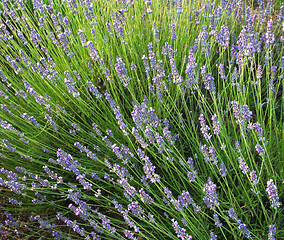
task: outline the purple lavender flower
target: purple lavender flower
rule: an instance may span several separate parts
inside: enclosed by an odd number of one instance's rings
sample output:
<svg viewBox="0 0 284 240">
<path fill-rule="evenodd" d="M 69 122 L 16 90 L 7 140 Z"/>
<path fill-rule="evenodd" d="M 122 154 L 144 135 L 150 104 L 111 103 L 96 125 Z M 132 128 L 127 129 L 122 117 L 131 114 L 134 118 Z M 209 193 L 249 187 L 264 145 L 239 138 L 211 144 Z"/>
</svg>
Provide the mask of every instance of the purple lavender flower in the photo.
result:
<svg viewBox="0 0 284 240">
<path fill-rule="evenodd" d="M 237 159 L 239 159 L 239 168 L 242 170 L 243 174 L 247 174 L 248 172 L 249 167 L 246 165 L 246 163 L 242 157 L 241 156 Z"/>
<path fill-rule="evenodd" d="M 105 22 L 107 23 L 105 24 L 108 31 L 109 35 L 113 35 L 112 29 L 111 28 L 111 24 L 109 22 Z"/>
<path fill-rule="evenodd" d="M 188 178 L 189 178 L 189 182 L 194 182 L 196 178 L 197 172 L 198 171 L 194 171 L 190 172 L 190 170 L 187 174 Z"/>
<path fill-rule="evenodd" d="M 166 139 L 167 139 L 170 144 L 170 145 L 174 145 L 175 142 L 172 136 L 171 137 L 171 133 L 168 129 L 168 127 L 165 127 L 163 130 L 163 134 Z"/>
<path fill-rule="evenodd" d="M 155 54 L 153 51 L 153 47 L 152 43 L 149 43 L 148 46 L 149 53 L 149 57 L 148 57 L 150 61 L 150 63 L 152 70 L 156 71 L 157 69 L 157 64 Z"/>
<path fill-rule="evenodd" d="M 115 227 L 111 227 L 110 223 L 110 219 L 107 219 L 107 218 L 104 214 L 98 213 L 99 218 L 101 219 L 103 228 L 107 229 L 109 231 L 114 234 L 116 232 L 116 228 Z"/>
<path fill-rule="evenodd" d="M 14 70 L 15 73 L 18 74 L 22 74 L 23 72 L 22 70 L 18 65 L 15 60 L 13 60 L 8 54 L 6 57 L 7 60 L 10 64 Z"/>
<path fill-rule="evenodd" d="M 68 52 L 69 50 L 68 46 L 69 42 L 67 37 L 65 33 L 59 33 L 58 36 L 59 41 L 64 50 L 64 51 Z"/>
<path fill-rule="evenodd" d="M 256 77 L 257 79 L 261 79 L 262 77 L 263 72 L 262 71 L 262 65 L 258 65 L 257 72 L 257 76 Z"/>
<path fill-rule="evenodd" d="M 248 229 L 247 230 L 246 224 L 240 224 L 238 227 L 244 235 L 248 238 L 250 238 L 251 234 Z"/>
<path fill-rule="evenodd" d="M 135 239 L 135 234 L 131 232 L 128 230 L 124 230 L 124 234 L 126 238 L 131 239 L 135 240 L 133 239 Z"/>
<path fill-rule="evenodd" d="M 205 192 L 206 196 L 203 197 L 204 202 L 209 209 L 214 210 L 216 206 L 218 206 L 219 205 L 218 200 L 218 198 L 216 190 L 216 186 L 212 181 L 210 177 L 208 177 L 208 183 L 204 185 L 203 191 Z"/>
<path fill-rule="evenodd" d="M 43 166 L 44 171 L 48 174 L 50 178 L 56 180 L 58 178 L 57 174 L 50 170 L 47 166 Z"/>
<path fill-rule="evenodd" d="M 217 165 L 218 161 L 217 156 L 216 156 L 214 148 L 211 146 L 209 147 L 210 161 L 214 164 L 212 165 Z"/>
<path fill-rule="evenodd" d="M 108 138 L 106 137 L 108 136 L 104 136 L 102 139 L 106 144 L 107 147 L 112 148 L 112 144 Z"/>
<path fill-rule="evenodd" d="M 182 77 L 183 76 L 179 75 L 175 62 L 174 58 L 173 57 L 171 58 L 170 59 L 171 70 L 172 69 L 173 82 L 177 84 L 181 84 L 183 81 Z"/>
<path fill-rule="evenodd" d="M 125 63 L 123 63 L 122 59 L 118 57 L 116 59 L 117 63 L 115 65 L 115 69 L 118 75 L 118 76 L 124 87 L 127 87 L 130 80 L 129 76 L 128 78 L 127 75 L 127 70 L 125 66 Z"/>
<path fill-rule="evenodd" d="M 154 223 L 155 223 L 155 220 L 154 215 L 153 215 L 149 212 L 148 214 L 149 222 Z"/>
<path fill-rule="evenodd" d="M 34 28 L 31 28 L 31 32 L 30 36 L 31 40 L 35 46 L 36 47 L 38 47 L 42 40 L 41 39 L 39 33 L 38 34 Z M 58 36 L 60 40 L 61 40 L 60 36 Z M 65 39 L 66 41 L 68 40 L 66 39 Z"/>
<path fill-rule="evenodd" d="M 90 55 L 94 61 L 97 61 L 99 58 L 100 60 L 100 58 L 96 49 L 95 46 L 94 46 L 92 41 L 88 41 L 86 44 L 87 48 L 88 47 L 90 54 Z"/>
<path fill-rule="evenodd" d="M 22 191 L 26 190 L 27 186 L 25 184 L 21 184 L 21 183 L 14 180 L 6 180 L 0 177 L 0 186 L 3 186 L 10 189 L 12 191 L 18 194 L 22 194 L 24 196 L 27 194 L 22 192 Z"/>
<path fill-rule="evenodd" d="M 235 101 L 232 101 L 228 103 L 228 106 L 232 106 L 235 118 L 236 118 L 236 123 L 241 125 L 243 123 L 243 119 L 247 120 L 245 121 L 250 121 L 252 117 L 252 113 L 248 107 L 247 105 L 242 105 Z"/>
<path fill-rule="evenodd" d="M 235 141 L 235 150 L 239 152 L 240 154 L 242 151 L 239 141 Z"/>
<path fill-rule="evenodd" d="M 142 187 L 139 191 L 140 195 L 141 201 L 145 203 L 146 201 L 148 204 L 152 204 L 154 201 L 149 194 L 146 193 Z"/>
<path fill-rule="evenodd" d="M 119 150 L 119 147 L 116 146 L 116 144 L 113 144 L 111 147 L 113 152 L 114 152 L 119 159 L 123 159 L 123 155 L 122 154 Z"/>
<path fill-rule="evenodd" d="M 156 139 L 157 144 L 158 142 L 159 148 L 158 152 L 161 154 L 162 154 L 165 149 L 165 142 L 162 136 L 157 132 L 156 133 L 155 137 Z"/>
<path fill-rule="evenodd" d="M 147 119 L 146 108 L 147 107 L 145 103 L 144 106 L 135 105 L 133 111 L 131 113 L 133 120 L 135 123 L 137 128 L 142 130 L 144 128 L 143 123 L 144 123 L 148 120 L 145 119 Z"/>
<path fill-rule="evenodd" d="M 222 176 L 225 177 L 227 174 L 227 170 L 224 163 L 222 161 L 220 164 L 220 171 Z"/>
<path fill-rule="evenodd" d="M 1 140 L 3 141 L 5 147 L 12 152 L 15 152 L 16 151 L 16 147 L 12 148 L 8 140 L 6 139 Z"/>
<path fill-rule="evenodd" d="M 228 212 L 229 216 L 229 217 L 233 219 L 239 223 L 241 222 L 237 217 L 237 216 L 233 208 L 230 208 Z"/>
<path fill-rule="evenodd" d="M 150 66 L 149 68 L 148 58 L 144 55 L 143 54 L 142 59 L 143 63 L 145 68 L 147 79 L 150 79 Z"/>
<path fill-rule="evenodd" d="M 202 145 L 201 144 L 200 149 L 202 152 L 204 156 L 205 162 L 209 162 L 210 160 L 210 156 L 208 152 L 207 146 L 206 145 Z"/>
<path fill-rule="evenodd" d="M 177 0 L 176 8 L 177 10 L 177 14 L 180 15 L 183 11 L 182 0 Z"/>
<path fill-rule="evenodd" d="M 94 123 L 92 123 L 93 128 L 99 136 L 102 136 L 102 132 L 101 131 L 98 127 L 99 126 Z"/>
<path fill-rule="evenodd" d="M 172 191 L 169 190 L 168 187 L 164 187 L 164 191 L 165 195 L 169 198 L 172 198 Z"/>
<path fill-rule="evenodd" d="M 4 75 L 1 69 L 0 70 L 0 78 L 3 83 L 7 82 L 8 78 Z"/>
<path fill-rule="evenodd" d="M 139 204 L 137 201 L 135 201 L 129 204 L 128 205 L 128 211 L 130 211 L 141 220 L 144 220 L 145 218 L 145 216 L 143 216 L 144 212 L 144 210 Z"/>
<path fill-rule="evenodd" d="M 145 136 L 149 141 L 150 143 L 154 143 L 155 142 L 155 138 L 153 133 L 150 127 L 148 126 L 146 126 L 145 131 Z"/>
<path fill-rule="evenodd" d="M 114 136 L 111 130 L 109 129 L 106 130 L 107 135 L 111 137 L 112 139 Z"/>
<path fill-rule="evenodd" d="M 57 19 L 56 15 L 53 14 L 53 12 L 50 16 L 54 25 L 54 26 L 56 29 L 60 29 L 59 23 Z"/>
<path fill-rule="evenodd" d="M 265 151 L 260 144 L 256 144 L 255 148 L 257 152 L 258 152 L 260 156 L 263 156 L 265 152 Z"/>
<path fill-rule="evenodd" d="M 80 127 L 75 123 L 72 123 L 71 125 L 76 131 L 80 131 Z"/>
<path fill-rule="evenodd" d="M 281 204 L 279 201 L 278 193 L 277 192 L 277 188 L 273 181 L 273 179 L 271 179 L 267 182 L 267 186 L 266 191 L 268 194 L 269 198 L 271 202 L 271 206 L 275 209 L 279 208 Z"/>
<path fill-rule="evenodd" d="M 172 40 L 174 41 L 178 38 L 176 34 L 176 24 L 173 23 L 172 26 Z"/>
<path fill-rule="evenodd" d="M 187 234 L 186 233 L 186 229 L 183 228 L 179 226 L 178 222 L 173 218 L 171 221 L 172 221 L 172 226 L 173 226 L 176 233 L 177 237 L 182 239 L 183 240 L 191 240 L 192 238 L 192 236 L 190 236 Z"/>
<path fill-rule="evenodd" d="M 142 151 L 139 147 L 137 151 L 139 157 L 145 162 L 145 165 L 143 166 L 143 170 L 146 176 L 146 179 L 149 179 L 152 183 L 159 182 L 160 180 L 160 176 L 157 174 L 155 174 L 155 168 L 157 167 L 153 166 L 153 165 L 148 156 L 146 156 L 144 151 Z"/>
<path fill-rule="evenodd" d="M 270 225 L 269 227 L 268 240 L 275 240 L 276 238 L 274 236 L 275 232 L 276 234 L 276 229 L 275 225 Z"/>
<path fill-rule="evenodd" d="M 212 135 L 209 133 L 208 132 L 210 131 L 210 127 L 208 125 L 207 126 L 204 118 L 204 114 L 200 114 L 199 119 L 198 117 L 201 127 L 201 129 L 200 129 L 203 134 L 204 137 L 207 141 L 211 139 Z"/>
<path fill-rule="evenodd" d="M 78 98 L 80 96 L 80 92 L 78 90 L 77 91 L 75 87 L 76 83 L 75 82 L 71 82 L 70 79 L 65 78 L 64 81 L 67 87 L 68 92 L 71 93 L 72 93 L 73 97 Z"/>
<path fill-rule="evenodd" d="M 19 38 L 24 45 L 27 45 L 28 43 L 23 35 L 23 33 L 21 31 L 17 30 L 17 34 Z"/>
<path fill-rule="evenodd" d="M 256 171 L 251 171 L 249 175 L 250 175 L 250 179 L 253 185 L 254 185 L 255 187 L 258 182 Z"/>
<path fill-rule="evenodd" d="M 100 99 L 102 96 L 99 92 L 97 88 L 97 87 L 94 86 L 92 82 L 88 81 L 87 80 L 87 84 L 91 93 L 98 99 Z"/>
<path fill-rule="evenodd" d="M 190 88 L 195 84 L 197 83 L 196 78 L 196 70 L 197 66 L 195 56 L 194 58 L 194 53 L 192 49 L 190 49 L 189 51 L 188 60 L 188 64 L 187 62 L 185 73 L 186 73 L 188 78 L 186 80 L 186 88 Z"/>
<path fill-rule="evenodd" d="M 118 120 L 118 124 L 120 125 L 120 129 L 122 129 L 124 133 L 124 135 L 128 135 L 128 132 L 127 134 L 126 130 L 128 126 L 128 125 L 124 123 L 122 116 L 120 113 L 120 109 L 113 100 L 108 92 L 107 93 L 106 91 L 105 96 L 111 107 L 114 112 L 115 115 L 117 120 Z"/>
<path fill-rule="evenodd" d="M 263 129 L 261 128 L 261 124 L 257 122 L 252 124 L 251 122 L 248 126 L 248 128 L 252 130 L 256 130 L 254 131 L 256 132 L 258 137 L 260 141 L 264 141 L 265 139 L 265 137 L 263 137 Z"/>
<path fill-rule="evenodd" d="M 88 45 L 86 44 L 87 42 L 84 35 L 83 31 L 80 29 L 78 29 L 78 34 L 79 36 L 83 47 L 86 47 Z"/>
<path fill-rule="evenodd" d="M 210 231 L 210 239 L 208 240 L 217 240 L 217 235 L 214 235 L 216 234 L 212 231 Z"/>
<path fill-rule="evenodd" d="M 138 143 L 140 143 L 142 148 L 144 148 L 148 147 L 148 145 L 141 136 L 138 132 L 138 131 L 134 126 L 132 129 L 132 133 L 135 137 Z"/>
<path fill-rule="evenodd" d="M 135 70 L 137 67 L 132 61 L 131 66 L 131 70 Z"/>
<path fill-rule="evenodd" d="M 218 36 L 218 42 L 221 46 L 226 47 L 228 47 L 230 38 L 230 34 L 229 29 L 227 26 L 222 25 L 220 30 L 220 34 Z"/>
<path fill-rule="evenodd" d="M 266 47 L 267 49 L 274 43 L 275 39 L 275 37 L 273 33 L 272 27 L 273 21 L 271 20 L 269 20 L 267 24 L 267 31 L 265 35 L 266 42 L 264 43 L 266 43 Z"/>
<path fill-rule="evenodd" d="M 218 214 L 214 213 L 213 216 L 215 223 L 215 224 L 217 227 L 221 227 L 222 226 L 222 222 L 221 224 Z"/>
<path fill-rule="evenodd" d="M 187 162 L 189 167 L 191 170 L 195 170 L 195 168 L 193 158 L 189 157 Z"/>
<path fill-rule="evenodd" d="M 215 87 L 214 78 L 210 72 L 208 74 L 206 71 L 207 66 L 205 65 L 201 67 L 201 72 L 202 78 L 205 86 L 205 90 L 206 89 L 212 92 L 213 94 L 215 91 Z"/>
<path fill-rule="evenodd" d="M 216 114 L 212 116 L 213 128 L 214 134 L 216 135 L 220 135 L 220 124 L 218 120 L 218 116 Z"/>
<path fill-rule="evenodd" d="M 223 64 L 220 64 L 215 66 L 219 67 L 218 68 L 219 74 L 221 79 L 227 79 L 225 71 L 224 66 Z"/>
<path fill-rule="evenodd" d="M 203 25 L 199 35 L 198 37 L 198 41 L 200 41 L 202 45 L 203 49 L 203 53 L 204 52 L 206 53 L 208 49 L 207 48 L 207 43 L 206 41 L 208 37 L 208 33 L 206 25 Z"/>
<path fill-rule="evenodd" d="M 117 180 L 118 184 L 122 187 L 124 188 L 124 189 L 129 195 L 134 197 L 135 196 L 137 192 L 135 188 L 128 183 L 126 179 L 120 179 L 122 180 Z"/>
<path fill-rule="evenodd" d="M 242 113 L 243 117 L 247 122 L 251 120 L 252 118 L 252 113 L 248 107 L 247 105 L 240 105 L 240 109 Z"/>
<path fill-rule="evenodd" d="M 15 199 L 10 198 L 8 199 L 10 203 L 14 205 L 18 205 L 21 206 L 22 204 L 22 202 L 19 202 L 19 201 Z"/>
<path fill-rule="evenodd" d="M 154 33 L 155 38 L 157 43 L 159 42 L 159 32 L 157 28 L 156 23 L 157 22 L 153 21 L 153 25 L 152 29 Z"/>
</svg>

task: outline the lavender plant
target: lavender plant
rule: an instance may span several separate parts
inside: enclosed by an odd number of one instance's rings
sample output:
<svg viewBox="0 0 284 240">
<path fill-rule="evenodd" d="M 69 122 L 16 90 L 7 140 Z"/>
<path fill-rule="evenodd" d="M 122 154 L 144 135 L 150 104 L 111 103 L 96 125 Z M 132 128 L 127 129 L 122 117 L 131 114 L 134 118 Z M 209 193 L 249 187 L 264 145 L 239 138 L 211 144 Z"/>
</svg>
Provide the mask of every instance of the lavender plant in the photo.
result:
<svg viewBox="0 0 284 240">
<path fill-rule="evenodd" d="M 283 84 L 284 64 L 283 49 L 284 7 L 271 1 L 221 0 L 179 1 L 167 0 L 146 1 L 42 0 L 3 0 L 0 4 L 0 133 L 0 239 L 226 239 L 281 239 L 284 234 L 283 193 L 284 187 L 283 161 L 284 157 L 283 112 L 284 101 Z"/>
</svg>

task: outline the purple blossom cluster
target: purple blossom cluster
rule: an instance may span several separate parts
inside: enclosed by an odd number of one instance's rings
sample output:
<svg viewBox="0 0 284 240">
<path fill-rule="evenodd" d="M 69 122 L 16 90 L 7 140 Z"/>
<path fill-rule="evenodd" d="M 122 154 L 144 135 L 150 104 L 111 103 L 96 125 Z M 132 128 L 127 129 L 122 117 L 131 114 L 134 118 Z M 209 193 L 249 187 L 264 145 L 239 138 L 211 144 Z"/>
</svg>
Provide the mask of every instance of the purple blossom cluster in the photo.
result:
<svg viewBox="0 0 284 240">
<path fill-rule="evenodd" d="M 210 72 L 208 73 L 206 72 L 207 66 L 205 65 L 201 67 L 201 73 L 203 82 L 205 86 L 205 90 L 206 89 L 212 92 L 213 94 L 215 91 L 215 87 L 214 78 Z"/>
<path fill-rule="evenodd" d="M 123 63 L 122 59 L 118 57 L 116 59 L 117 64 L 116 62 L 115 67 L 115 69 L 118 75 L 118 76 L 124 87 L 127 87 L 130 80 L 130 79 L 127 75 L 127 70 L 125 66 L 125 63 Z"/>
<path fill-rule="evenodd" d="M 91 151 L 87 149 L 87 147 L 82 145 L 78 142 L 77 142 L 73 144 L 75 145 L 73 146 L 77 146 L 75 147 L 79 148 L 80 152 L 85 152 L 89 158 L 91 158 L 93 160 L 97 161 L 98 159 L 98 157 Z"/>
<path fill-rule="evenodd" d="M 118 125 L 119 123 L 120 129 L 122 129 L 123 130 L 125 135 L 129 134 L 126 131 L 126 130 L 128 126 L 124 121 L 121 114 L 120 115 L 120 110 L 119 106 L 116 105 L 116 104 L 111 97 L 111 95 L 107 92 L 106 91 L 105 96 L 111 107 L 111 108 L 113 111 L 115 115 L 117 120 L 118 120 Z"/>
<path fill-rule="evenodd" d="M 204 118 L 204 114 L 200 114 L 199 119 L 198 117 L 199 121 L 200 124 L 201 128 L 202 129 L 200 129 L 205 139 L 208 141 L 210 140 L 212 136 L 209 132 L 210 131 L 210 127 L 208 125 L 207 126 Z"/>
<path fill-rule="evenodd" d="M 239 167 L 242 171 L 243 174 L 247 174 L 249 169 L 249 168 L 243 158 L 241 156 L 238 158 L 239 162 Z"/>
<path fill-rule="evenodd" d="M 277 192 L 277 188 L 273 181 L 273 179 L 271 179 L 267 182 L 267 186 L 266 191 L 268 194 L 269 198 L 271 202 L 271 207 L 275 209 L 279 208 L 281 204 L 279 201 L 278 193 Z"/>
<path fill-rule="evenodd" d="M 146 124 L 150 125 L 152 127 L 156 128 L 159 126 L 160 126 L 161 121 L 158 117 L 154 109 L 151 107 L 148 108 L 147 103 L 148 103 L 148 99 L 146 98 L 145 97 L 143 102 L 142 102 L 141 106 L 138 105 L 134 105 L 133 111 L 131 112 L 132 118 L 137 128 L 141 130 L 144 129 Z"/>
<path fill-rule="evenodd" d="M 100 99 L 102 96 L 102 94 L 100 94 L 97 88 L 97 87 L 94 86 L 92 82 L 88 81 L 87 80 L 87 84 L 91 93 L 98 99 Z"/>
<path fill-rule="evenodd" d="M 187 88 L 190 88 L 197 83 L 196 77 L 197 71 L 197 65 L 196 60 L 194 56 L 194 51 L 191 49 L 190 48 L 188 55 L 188 64 L 187 62 L 185 73 L 187 74 L 186 85 Z"/>
<path fill-rule="evenodd" d="M 143 170 L 146 176 L 146 179 L 149 179 L 152 183 L 159 182 L 160 180 L 160 176 L 157 174 L 155 172 L 156 167 L 153 165 L 149 158 L 146 154 L 144 154 L 146 153 L 139 148 L 138 147 L 137 152 L 139 156 L 145 163 L 144 167 L 143 165 Z"/>
<path fill-rule="evenodd" d="M 205 162 L 209 162 L 209 161 L 213 163 L 215 165 L 217 165 L 218 161 L 218 159 L 215 153 L 215 151 L 213 147 L 211 146 L 210 145 L 208 149 L 206 145 L 200 145 L 200 149 L 202 152 L 203 153 Z"/>
<path fill-rule="evenodd" d="M 222 222 L 221 224 L 219 217 L 217 213 L 214 213 L 213 216 L 215 223 L 215 224 L 217 227 L 221 227 L 222 226 Z"/>
<path fill-rule="evenodd" d="M 214 114 L 212 117 L 212 119 L 213 131 L 215 135 L 220 135 L 220 124 L 218 119 L 218 115 Z"/>
<path fill-rule="evenodd" d="M 203 192 L 207 195 L 203 197 L 204 202 L 209 209 L 213 210 L 219 205 L 218 198 L 216 190 L 216 186 L 212 181 L 210 177 L 208 179 L 208 183 L 206 183 L 203 189 Z"/>
<path fill-rule="evenodd" d="M 232 107 L 236 121 L 237 125 L 238 124 L 242 125 L 245 119 L 245 122 L 249 122 L 252 118 L 252 113 L 248 107 L 247 105 L 243 105 L 236 101 L 231 101 L 228 103 L 228 107 L 232 106 Z"/>
<path fill-rule="evenodd" d="M 7 139 L 3 139 L 2 142 L 3 142 L 5 147 L 12 152 L 15 152 L 16 151 L 16 147 L 12 147 L 8 140 Z"/>
<path fill-rule="evenodd" d="M 276 229 L 275 225 L 270 225 L 269 227 L 268 240 L 275 240 L 276 238 L 274 236 L 275 232 L 276 234 Z"/>
<path fill-rule="evenodd" d="M 183 228 L 179 226 L 178 222 L 173 218 L 172 221 L 172 225 L 174 228 L 176 234 L 178 238 L 182 239 L 183 240 L 191 240 L 192 238 L 193 237 L 187 234 L 186 233 L 186 229 Z"/>
<path fill-rule="evenodd" d="M 238 227 L 244 235 L 248 238 L 252 237 L 251 236 L 251 233 L 249 231 L 246 226 L 246 224 L 240 224 Z"/>
</svg>

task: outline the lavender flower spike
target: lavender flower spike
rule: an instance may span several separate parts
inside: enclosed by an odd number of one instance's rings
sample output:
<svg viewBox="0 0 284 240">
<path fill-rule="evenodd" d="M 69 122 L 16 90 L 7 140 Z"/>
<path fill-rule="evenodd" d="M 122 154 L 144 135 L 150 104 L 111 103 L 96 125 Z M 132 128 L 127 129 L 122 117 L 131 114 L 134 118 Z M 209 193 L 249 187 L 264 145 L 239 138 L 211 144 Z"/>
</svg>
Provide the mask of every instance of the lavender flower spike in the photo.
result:
<svg viewBox="0 0 284 240">
<path fill-rule="evenodd" d="M 206 194 L 206 195 L 203 199 L 207 207 L 214 211 L 215 207 L 219 205 L 218 201 L 218 197 L 216 191 L 216 186 L 212 181 L 210 177 L 208 179 L 208 183 L 204 186 L 203 190 Z"/>
<path fill-rule="evenodd" d="M 280 207 L 281 203 L 279 202 L 279 198 L 277 192 L 277 188 L 273 181 L 273 179 L 271 179 L 267 182 L 267 186 L 266 190 L 269 196 L 269 198 L 271 202 L 272 207 L 275 209 L 278 209 L 276 208 Z"/>
<path fill-rule="evenodd" d="M 174 219 L 172 219 L 172 225 L 174 228 L 178 238 L 181 238 L 183 240 L 190 240 L 193 238 L 187 234 L 186 235 L 186 230 L 183 228 L 179 226 L 178 222 Z"/>
</svg>

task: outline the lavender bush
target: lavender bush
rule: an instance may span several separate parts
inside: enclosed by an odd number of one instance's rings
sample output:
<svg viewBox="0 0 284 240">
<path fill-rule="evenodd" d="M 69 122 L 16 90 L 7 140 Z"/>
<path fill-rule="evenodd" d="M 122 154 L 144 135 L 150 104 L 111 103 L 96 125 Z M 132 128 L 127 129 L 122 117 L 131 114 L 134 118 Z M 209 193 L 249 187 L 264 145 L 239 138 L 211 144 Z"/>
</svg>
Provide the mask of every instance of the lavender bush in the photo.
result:
<svg viewBox="0 0 284 240">
<path fill-rule="evenodd" d="M 0 93 L 1 113 L 0 158 L 0 234 L 2 239 L 183 239 L 284 239 L 283 195 L 284 185 L 283 85 L 284 63 L 284 6 L 277 1 L 215 0 L 186 1 L 182 0 L 131 1 L 57 0 L 2 0 L 0 4 Z"/>
</svg>

